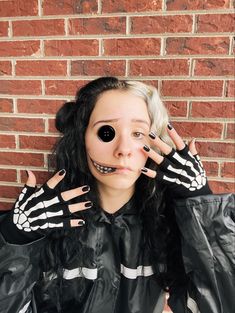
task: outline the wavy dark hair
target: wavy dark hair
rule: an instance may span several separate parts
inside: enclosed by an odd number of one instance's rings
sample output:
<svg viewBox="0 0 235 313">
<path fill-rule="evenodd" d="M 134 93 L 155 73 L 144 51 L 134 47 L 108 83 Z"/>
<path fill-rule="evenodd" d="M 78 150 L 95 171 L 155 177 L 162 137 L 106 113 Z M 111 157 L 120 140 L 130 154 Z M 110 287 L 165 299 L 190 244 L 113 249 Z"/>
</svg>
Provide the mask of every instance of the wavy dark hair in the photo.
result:
<svg viewBox="0 0 235 313">
<path fill-rule="evenodd" d="M 76 94 L 75 101 L 67 102 L 61 107 L 56 116 L 56 128 L 62 135 L 55 147 L 56 170 L 65 169 L 66 173 L 65 177 L 59 186 L 59 190 L 62 191 L 84 185 L 90 185 L 91 191 L 85 195 L 83 200 L 91 200 L 94 204 L 94 211 L 100 204 L 99 195 L 95 179 L 90 172 L 87 161 L 85 146 L 85 132 L 88 125 L 91 113 L 100 95 L 106 91 L 116 89 L 131 92 L 144 98 L 147 104 L 152 123 L 152 127 L 166 142 L 168 139 L 165 131 L 168 118 L 167 112 L 160 99 L 155 88 L 139 82 L 120 80 L 114 77 L 102 77 L 90 82 L 80 89 Z M 169 288 L 176 280 L 175 270 L 170 270 L 174 267 L 168 264 L 170 259 L 177 266 L 175 258 L 173 261 L 171 256 L 179 245 L 176 241 L 177 230 L 171 212 L 166 210 L 165 190 L 154 181 L 141 174 L 136 183 L 136 191 L 134 196 L 136 199 L 136 203 L 140 204 L 138 209 L 142 217 L 145 237 L 152 254 L 152 259 L 158 281 L 164 289 Z M 42 265 L 45 272 L 57 274 L 57 294 L 52 296 L 58 300 L 57 306 L 60 306 L 59 302 L 63 271 L 66 266 L 75 256 L 78 261 L 88 257 L 87 253 L 84 248 L 76 238 L 83 238 L 88 230 L 89 226 L 89 215 L 92 210 L 88 210 L 90 212 L 78 215 L 85 218 L 88 221 L 87 226 L 66 230 L 53 232 L 50 236 L 42 258 Z M 148 158 L 146 166 L 150 167 L 153 169 L 157 166 Z M 82 295 L 83 285 L 81 280 L 80 291 Z M 171 219 L 171 225 L 167 220 Z M 180 259 L 179 261 L 180 266 L 182 266 Z M 158 104 L 159 108 L 155 109 Z"/>
</svg>

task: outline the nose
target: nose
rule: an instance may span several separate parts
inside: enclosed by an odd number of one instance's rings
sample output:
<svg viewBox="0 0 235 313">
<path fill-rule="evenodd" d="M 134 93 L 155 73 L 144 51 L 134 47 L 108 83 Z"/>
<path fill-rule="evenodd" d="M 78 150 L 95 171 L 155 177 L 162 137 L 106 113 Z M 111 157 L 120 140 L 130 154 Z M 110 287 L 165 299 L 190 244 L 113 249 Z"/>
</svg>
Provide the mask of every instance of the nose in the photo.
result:
<svg viewBox="0 0 235 313">
<path fill-rule="evenodd" d="M 129 157 L 132 155 L 132 145 L 131 140 L 129 140 L 128 136 L 124 135 L 121 135 L 116 142 L 116 145 L 114 150 L 114 154 L 116 158 Z"/>
</svg>

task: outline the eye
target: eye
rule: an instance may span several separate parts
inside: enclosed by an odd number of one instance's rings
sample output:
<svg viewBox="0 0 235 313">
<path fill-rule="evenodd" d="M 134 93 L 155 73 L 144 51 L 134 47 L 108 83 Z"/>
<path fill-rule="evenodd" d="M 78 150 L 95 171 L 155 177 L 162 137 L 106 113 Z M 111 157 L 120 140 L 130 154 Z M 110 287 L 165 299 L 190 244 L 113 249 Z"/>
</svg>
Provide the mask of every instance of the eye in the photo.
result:
<svg viewBox="0 0 235 313">
<path fill-rule="evenodd" d="M 97 134 L 100 139 L 104 142 L 109 142 L 113 140 L 115 136 L 115 131 L 113 127 L 109 125 L 105 125 L 100 127 Z"/>
<path fill-rule="evenodd" d="M 144 133 L 140 132 L 134 132 L 133 135 L 135 138 L 141 139 L 146 135 Z"/>
</svg>

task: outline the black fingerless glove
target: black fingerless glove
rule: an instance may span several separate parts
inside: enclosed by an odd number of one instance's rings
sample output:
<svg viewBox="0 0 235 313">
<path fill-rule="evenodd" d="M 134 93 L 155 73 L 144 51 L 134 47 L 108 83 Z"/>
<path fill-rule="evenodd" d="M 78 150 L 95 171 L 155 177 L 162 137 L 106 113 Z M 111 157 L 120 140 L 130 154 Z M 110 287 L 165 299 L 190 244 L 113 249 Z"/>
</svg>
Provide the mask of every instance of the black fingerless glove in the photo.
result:
<svg viewBox="0 0 235 313">
<path fill-rule="evenodd" d="M 23 244 L 28 243 L 43 237 L 56 228 L 70 228 L 71 226 L 70 222 L 71 218 L 71 214 L 68 208 L 68 204 L 62 199 L 60 194 L 54 189 L 49 188 L 47 184 L 45 184 L 39 189 L 25 185 L 14 205 L 12 210 L 6 215 L 0 226 L 0 230 L 5 240 L 10 243 L 19 244 Z"/>
<path fill-rule="evenodd" d="M 167 187 L 166 191 L 168 190 L 170 195 L 175 199 L 192 197 L 202 195 L 210 194 L 212 193 L 209 187 L 207 180 L 205 171 L 198 155 L 193 155 L 189 150 L 187 144 L 183 150 L 177 151 L 173 149 L 170 154 L 166 155 L 163 161 L 158 167 L 156 179 Z"/>
</svg>

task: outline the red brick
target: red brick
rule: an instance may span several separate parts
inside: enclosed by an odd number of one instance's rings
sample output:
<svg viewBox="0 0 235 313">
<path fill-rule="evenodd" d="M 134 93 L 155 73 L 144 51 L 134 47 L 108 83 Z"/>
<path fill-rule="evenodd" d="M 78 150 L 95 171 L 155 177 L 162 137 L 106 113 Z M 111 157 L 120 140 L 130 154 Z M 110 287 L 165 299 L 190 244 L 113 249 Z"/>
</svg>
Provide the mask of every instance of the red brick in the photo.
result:
<svg viewBox="0 0 235 313">
<path fill-rule="evenodd" d="M 42 61 L 19 61 L 19 59 L 16 63 L 15 67 L 16 71 L 16 75 L 23 76 L 66 76 L 67 72 L 67 61 L 44 60 Z"/>
<path fill-rule="evenodd" d="M 8 186 L 0 185 L 0 193 L 2 198 L 12 198 L 16 199 L 19 195 L 20 191 L 21 193 L 22 187 L 14 186 Z"/>
<path fill-rule="evenodd" d="M 43 119 L 35 118 L 31 118 L 7 117 L 0 117 L 0 131 L 16 131 L 16 132 L 20 131 L 27 132 L 43 132 L 44 130 L 44 121 Z"/>
<path fill-rule="evenodd" d="M 219 164 L 216 162 L 203 161 L 203 166 L 206 172 L 207 176 L 218 176 L 218 174 Z"/>
<path fill-rule="evenodd" d="M 49 133 L 58 133 L 58 132 L 55 126 L 55 119 L 49 119 L 48 122 L 48 126 L 49 124 L 48 129 Z"/>
<path fill-rule="evenodd" d="M 219 142 L 208 142 L 210 141 L 205 142 L 201 142 L 197 141 L 196 145 L 200 155 L 202 156 L 209 157 L 214 157 L 221 158 L 219 157 L 230 158 L 234 158 L 234 156 L 235 148 L 233 143 Z"/>
<path fill-rule="evenodd" d="M 40 56 L 41 54 L 40 47 L 40 43 L 38 40 L 24 41 L 19 41 L 13 40 L 15 41 L 2 41 L 0 47 L 0 56 L 4 57 L 17 56 Z"/>
<path fill-rule="evenodd" d="M 191 116 L 194 117 L 218 118 L 234 118 L 235 116 L 235 102 L 229 102 L 218 101 L 214 102 L 192 102 L 191 107 Z"/>
<path fill-rule="evenodd" d="M 7 0 L 5 1 L 0 1 L 0 16 L 3 17 L 7 17 L 26 16 L 33 16 L 38 15 L 38 0 L 24 1 L 26 0 Z"/>
<path fill-rule="evenodd" d="M 233 14 L 205 14 L 197 16 L 197 32 L 233 32 L 234 30 L 234 24 L 235 20 L 234 19 L 235 15 Z"/>
<path fill-rule="evenodd" d="M 20 149 L 24 149 L 41 150 L 50 151 L 54 148 L 53 147 L 57 140 L 57 137 L 41 136 L 26 136 L 20 135 L 19 138 L 19 145 Z"/>
<path fill-rule="evenodd" d="M 77 61 L 72 61 L 71 64 L 71 75 L 85 75 L 90 76 L 88 75 L 95 76 L 124 76 L 125 74 L 125 70 L 126 66 L 124 60 L 79 60 Z"/>
<path fill-rule="evenodd" d="M 64 35 L 65 33 L 65 29 L 64 20 L 62 19 L 58 19 L 46 20 L 43 19 L 39 20 L 34 20 L 16 21 L 12 21 L 13 36 L 46 36 L 51 35 L 49 36 Z"/>
<path fill-rule="evenodd" d="M 1 135 L 0 133 L 0 148 L 14 148 L 16 147 L 15 140 L 15 136 L 11 135 Z M 1 116 L 0 118 L 0 123 L 1 121 Z M 1 124 L 0 126 L 1 128 Z"/>
<path fill-rule="evenodd" d="M 166 106 L 170 115 L 171 116 L 182 117 L 186 117 L 187 115 L 187 102 L 185 101 L 164 101 L 164 103 Z"/>
<path fill-rule="evenodd" d="M 199 76 L 197 75 L 210 76 L 233 76 L 235 71 L 234 64 L 234 60 L 232 59 L 202 59 L 198 60 L 195 60 L 195 66 L 194 75 Z"/>
<path fill-rule="evenodd" d="M 0 86 L 0 93 L 4 94 L 15 95 L 41 95 L 42 90 L 41 89 L 41 82 L 38 80 L 2 80 Z"/>
<path fill-rule="evenodd" d="M 40 185 L 46 182 L 52 175 L 52 174 L 47 171 L 40 171 L 32 170 L 34 174 L 36 177 L 36 181 L 37 185 L 40 184 Z M 25 171 L 20 171 L 20 182 L 24 184 L 27 180 L 27 176 Z"/>
<path fill-rule="evenodd" d="M 233 80 L 229 81 L 227 81 L 227 86 L 226 97 L 235 97 L 235 81 Z"/>
<path fill-rule="evenodd" d="M 221 175 L 222 177 L 233 178 L 235 177 L 235 162 L 224 162 L 223 164 L 222 162 L 221 169 Z"/>
<path fill-rule="evenodd" d="M 44 165 L 44 155 L 41 153 L 31 153 L 25 152 L 27 153 L 15 152 L 4 152 L 2 151 L 0 155 L 0 164 L 3 165 L 7 165 L 26 166 L 30 166 L 43 167 Z"/>
<path fill-rule="evenodd" d="M 9 23 L 5 21 L 0 21 L 0 37 L 7 37 L 8 35 L 8 31 Z M 0 13 L 1 15 L 1 11 L 0 9 Z M 0 6 L 1 8 L 1 3 Z"/>
<path fill-rule="evenodd" d="M 99 44 L 98 40 L 92 39 L 84 39 L 78 40 L 72 39 L 74 40 L 49 40 L 45 41 L 45 55 L 48 56 L 91 56 L 98 55 L 99 51 Z"/>
<path fill-rule="evenodd" d="M 46 95 L 61 95 L 65 96 L 69 95 L 74 96 L 79 88 L 85 84 L 86 83 L 88 83 L 88 81 L 84 82 L 85 81 L 76 80 L 72 81 L 60 80 L 49 80 L 45 82 Z"/>
<path fill-rule="evenodd" d="M 199 0 L 166 0 L 167 10 L 197 10 L 210 9 L 229 8 L 229 0 L 203 0 L 205 1 Z"/>
<path fill-rule="evenodd" d="M 14 201 L 10 202 L 8 202 L 0 201 L 0 211 L 8 211 L 13 207 Z"/>
<path fill-rule="evenodd" d="M 98 13 L 98 0 L 62 0 L 64 1 L 58 0 L 44 0 L 43 3 L 43 14 L 46 15 L 58 15 L 77 14 L 81 13 L 83 14 Z"/>
<path fill-rule="evenodd" d="M 188 60 L 178 59 L 156 59 L 154 60 L 130 60 L 130 75 L 139 76 L 165 76 L 184 75 L 188 75 L 189 73 L 189 65 Z"/>
<path fill-rule="evenodd" d="M 54 115 L 66 100 L 57 100 L 39 99 L 18 99 L 17 102 L 18 113 L 23 113 L 42 114 L 52 114 Z"/>
<path fill-rule="evenodd" d="M 13 100 L 11 99 L 0 99 L 0 112 L 4 112 L 11 113 L 13 112 Z"/>
<path fill-rule="evenodd" d="M 125 34 L 126 32 L 126 18 L 124 17 L 100 17 L 92 18 L 90 17 L 88 18 L 70 19 L 69 24 L 69 34 L 73 35 L 77 35 L 98 34 L 98 35 L 103 34 Z"/>
<path fill-rule="evenodd" d="M 227 129 L 225 138 L 229 139 L 233 139 L 234 141 L 235 137 L 235 124 L 233 123 L 228 123 L 227 125 Z"/>
<path fill-rule="evenodd" d="M 12 66 L 10 61 L 0 61 L 0 76 L 8 75 L 12 75 Z"/>
<path fill-rule="evenodd" d="M 173 33 L 178 32 L 176 33 L 185 32 L 190 32 L 192 31 L 192 27 L 193 21 L 192 16 L 186 15 L 175 15 L 173 16 L 150 16 L 132 17 L 131 20 L 131 33 L 136 34 L 169 33 Z"/>
<path fill-rule="evenodd" d="M 192 122 L 184 122 L 180 121 L 182 122 L 174 122 L 173 124 L 180 136 L 190 138 L 194 137 L 199 138 L 213 138 L 220 139 L 222 134 L 223 128 L 223 124 L 219 123 L 212 123 Z"/>
<path fill-rule="evenodd" d="M 126 56 L 133 55 L 153 55 L 160 54 L 160 39 L 158 38 L 127 38 L 123 39 L 104 39 L 104 55 L 128 55 Z"/>
<path fill-rule="evenodd" d="M 17 181 L 17 174 L 15 169 L 0 169 L 0 181 L 15 182 Z"/>
<path fill-rule="evenodd" d="M 137 12 L 154 11 L 161 10 L 162 6 L 162 0 L 148 1 L 150 0 L 137 0 L 133 1 L 127 0 L 121 0 L 119 1 L 111 0 L 109 1 L 102 1 L 102 11 L 103 13 L 124 12 Z"/>
<path fill-rule="evenodd" d="M 206 81 L 200 80 L 196 81 L 188 80 L 186 81 L 166 80 L 162 82 L 162 88 L 161 92 L 163 96 L 167 96 L 188 97 L 205 97 L 222 96 L 223 85 L 223 81 L 214 81 L 210 80 Z"/>
<path fill-rule="evenodd" d="M 177 37 L 175 38 L 167 38 L 166 43 L 166 52 L 170 55 L 174 54 L 187 55 L 207 54 L 209 55 L 214 54 L 212 55 L 228 54 L 229 50 L 229 38 L 223 37 Z"/>
<path fill-rule="evenodd" d="M 235 191 L 235 184 L 232 182 L 216 181 L 210 181 L 209 184 L 210 187 L 214 194 L 218 193 L 216 194 L 227 193 L 234 193 Z"/>
</svg>

